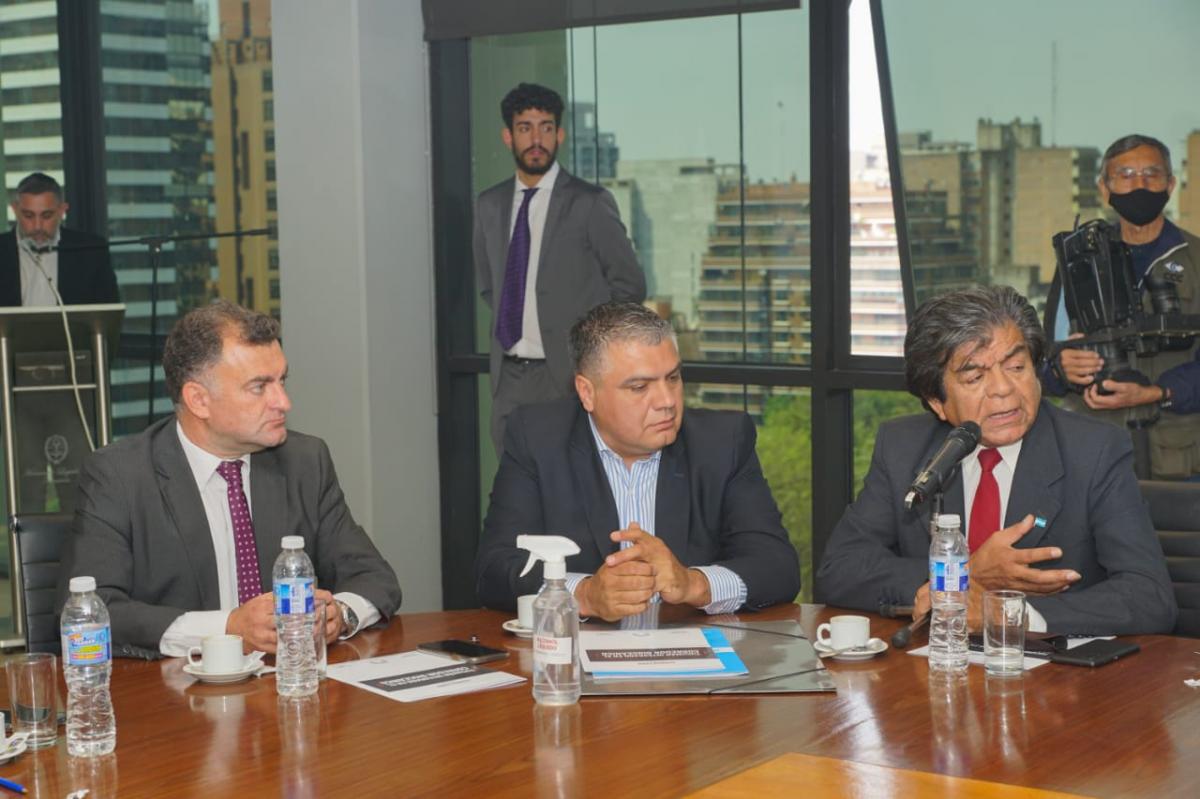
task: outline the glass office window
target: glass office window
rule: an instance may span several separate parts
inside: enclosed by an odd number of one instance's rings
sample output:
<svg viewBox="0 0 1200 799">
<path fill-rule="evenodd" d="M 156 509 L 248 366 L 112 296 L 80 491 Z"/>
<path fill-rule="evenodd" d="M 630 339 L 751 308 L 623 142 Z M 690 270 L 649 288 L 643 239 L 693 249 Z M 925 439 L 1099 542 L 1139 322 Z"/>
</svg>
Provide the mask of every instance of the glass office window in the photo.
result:
<svg viewBox="0 0 1200 799">
<path fill-rule="evenodd" d="M 901 356 L 903 352 L 906 319 L 901 279 L 901 266 L 876 64 L 874 36 L 868 0 L 854 0 L 850 7 L 850 195 L 850 354 L 868 356 Z"/>
<path fill-rule="evenodd" d="M 783 523 L 798 554 L 801 567 L 801 588 L 800 601 L 812 601 L 812 557 L 812 452 L 810 392 L 806 389 L 788 389 L 747 386 L 747 392 L 756 391 L 763 394 L 760 399 L 765 412 L 756 419 L 758 427 L 757 453 L 773 496 L 783 516 Z"/>
<path fill-rule="evenodd" d="M 567 140 L 558 158 L 566 168 L 611 190 L 648 280 L 648 303 L 675 324 L 686 360 L 735 363 L 807 363 L 809 355 L 809 220 L 807 17 L 801 10 L 662 21 L 473 39 L 471 45 L 473 188 L 477 192 L 512 175 L 512 158 L 500 142 L 499 100 L 520 80 L 542 82 L 564 95 Z M 480 311 L 477 340 L 481 352 L 489 346 L 490 313 Z"/>
<path fill-rule="evenodd" d="M 896 417 L 913 414 L 926 413 L 918 399 L 906 392 L 866 390 L 856 390 L 853 395 L 854 447 L 853 471 L 855 494 L 862 489 L 870 464 L 878 428 L 881 423 Z"/>
<path fill-rule="evenodd" d="M 1177 172 L 1185 152 L 1200 152 L 1200 113 L 1191 101 L 1200 55 L 1193 41 L 1200 24 L 1200 6 L 1180 0 L 1157 4 L 1145 19 L 1132 17 L 1128 4 L 1113 0 L 1048 4 L 1025 0 L 996 4 L 945 3 L 938 0 L 884 0 L 882 7 L 887 39 L 916 296 L 918 300 L 974 282 L 1012 285 L 1041 306 L 1056 267 L 1050 236 L 1071 227 L 1077 215 L 1083 222 L 1112 212 L 1101 207 L 1096 184 L 1098 161 L 1108 144 L 1133 131 L 1155 136 L 1172 148 Z M 1200 182 L 1178 187 L 1167 213 L 1186 227 L 1200 230 Z M 1131 44 L 1145 26 L 1154 31 L 1151 44 Z"/>
<path fill-rule="evenodd" d="M 150 4 L 102 4 L 100 21 L 109 232 L 113 241 L 156 236 L 198 236 L 207 233 L 239 233 L 276 227 L 273 98 L 270 0 L 239 2 L 164 0 Z M 279 317 L 280 309 L 278 242 L 273 235 L 188 240 L 165 244 L 155 280 L 154 261 L 146 246 L 114 246 L 113 257 L 127 311 L 125 329 L 128 340 L 147 342 L 152 322 L 159 336 L 165 334 L 179 314 L 220 296 Z M 114 425 L 117 435 L 137 432 L 146 424 L 149 407 L 147 356 L 160 354 L 141 346 L 139 356 L 120 359 L 113 377 Z M 171 412 L 158 372 L 153 401 L 154 416 Z"/>
<path fill-rule="evenodd" d="M 512 154 L 502 146 L 499 104 L 505 93 L 523 79 L 548 85 L 564 96 L 566 139 L 558 161 L 578 177 L 598 183 L 611 191 L 648 281 L 648 304 L 674 324 L 684 360 L 714 363 L 808 365 L 810 352 L 808 20 L 804 9 L 636 23 L 471 39 L 470 46 L 472 189 L 475 194 L 513 175 Z M 768 402 L 808 406 L 808 397 L 791 388 L 744 384 L 732 381 L 688 383 L 688 406 L 748 411 L 760 425 L 766 419 Z M 494 470 L 486 396 L 481 396 L 481 489 L 486 500 Z M 490 348 L 492 310 L 477 304 L 476 345 L 481 353 Z M 810 530 L 811 498 L 803 493 L 791 503 L 796 523 Z M 789 461 L 779 486 L 797 483 L 797 464 L 809 468 L 807 430 L 802 459 Z M 480 393 L 491 394 L 485 380 Z"/>
</svg>

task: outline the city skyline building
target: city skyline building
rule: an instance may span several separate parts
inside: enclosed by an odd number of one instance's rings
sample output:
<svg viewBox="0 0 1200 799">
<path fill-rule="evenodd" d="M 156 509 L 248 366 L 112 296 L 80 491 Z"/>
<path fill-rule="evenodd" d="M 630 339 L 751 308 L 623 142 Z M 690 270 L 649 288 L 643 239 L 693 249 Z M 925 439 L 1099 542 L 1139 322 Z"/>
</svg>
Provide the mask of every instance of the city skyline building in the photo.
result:
<svg viewBox="0 0 1200 799">
<path fill-rule="evenodd" d="M 212 42 L 212 102 L 215 220 L 218 232 L 241 232 L 266 228 L 277 229 L 273 76 L 271 42 L 271 0 L 220 0 L 218 38 Z M 266 236 L 217 238 L 217 295 L 280 318 L 281 312 L 278 240 L 276 232 Z"/>
<path fill-rule="evenodd" d="M 1178 212 L 1177 224 L 1195 235 L 1200 235 L 1200 130 L 1192 130 L 1188 136 L 1182 158 L 1175 156 L 1176 163 L 1175 168 L 1177 182 Z"/>
</svg>

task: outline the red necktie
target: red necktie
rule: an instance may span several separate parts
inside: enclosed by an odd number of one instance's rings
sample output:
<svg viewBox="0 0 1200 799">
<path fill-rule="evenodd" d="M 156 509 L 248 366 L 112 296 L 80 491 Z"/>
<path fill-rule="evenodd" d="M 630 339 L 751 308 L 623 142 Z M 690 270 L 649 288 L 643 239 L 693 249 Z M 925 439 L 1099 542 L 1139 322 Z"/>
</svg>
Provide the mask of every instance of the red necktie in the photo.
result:
<svg viewBox="0 0 1200 799">
<path fill-rule="evenodd" d="M 974 553 L 1000 526 L 1000 501 L 998 485 L 993 474 L 993 469 L 1001 460 L 1000 452 L 993 448 L 986 448 L 979 452 L 978 458 L 981 469 L 980 479 L 973 499 L 969 524 L 969 552 Z"/>
</svg>

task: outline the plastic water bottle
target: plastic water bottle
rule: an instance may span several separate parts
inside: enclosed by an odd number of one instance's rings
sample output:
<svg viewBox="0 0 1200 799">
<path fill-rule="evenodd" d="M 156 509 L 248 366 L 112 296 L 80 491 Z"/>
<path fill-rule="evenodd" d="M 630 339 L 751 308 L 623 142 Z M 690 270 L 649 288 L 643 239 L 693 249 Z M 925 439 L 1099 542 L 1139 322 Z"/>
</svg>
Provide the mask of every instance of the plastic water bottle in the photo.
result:
<svg viewBox="0 0 1200 799">
<path fill-rule="evenodd" d="M 110 617 L 105 605 L 95 592 L 96 582 L 92 576 L 73 577 L 69 583 L 70 595 L 61 614 L 62 655 L 64 676 L 68 691 L 66 731 L 68 753 L 73 756 L 89 757 L 109 754 L 114 751 L 116 740 L 116 726 L 110 691 L 111 659 Z"/>
<path fill-rule="evenodd" d="M 932 611 L 930 626 L 929 665 L 932 670 L 947 672 L 965 672 L 968 664 L 968 652 L 966 607 L 969 582 L 968 569 L 969 552 L 962 530 L 959 516 L 955 514 L 941 514 L 937 520 L 937 529 L 931 542 L 929 558 Z"/>
<path fill-rule="evenodd" d="M 317 692 L 319 681 L 313 633 L 315 624 L 314 607 L 316 580 L 314 567 L 304 550 L 304 539 L 300 536 L 285 536 L 282 540 L 282 551 L 275 562 L 272 573 L 277 636 L 276 679 L 278 695 L 287 696 L 308 696 Z"/>
<path fill-rule="evenodd" d="M 518 535 L 517 546 L 530 551 L 531 555 L 522 574 L 527 573 L 537 559 L 544 560 L 544 584 L 533 603 L 533 697 L 537 703 L 545 705 L 569 705 L 577 702 L 581 694 L 581 669 L 579 657 L 579 609 L 574 597 L 565 586 L 565 557 L 579 552 L 578 544 L 562 536 Z"/>
</svg>

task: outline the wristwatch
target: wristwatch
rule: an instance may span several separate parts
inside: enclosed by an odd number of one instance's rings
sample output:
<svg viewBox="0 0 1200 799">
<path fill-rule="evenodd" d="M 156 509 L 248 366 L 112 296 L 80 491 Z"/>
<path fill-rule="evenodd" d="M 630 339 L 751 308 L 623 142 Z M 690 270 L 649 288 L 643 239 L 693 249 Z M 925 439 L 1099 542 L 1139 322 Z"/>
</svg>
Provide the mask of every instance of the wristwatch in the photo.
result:
<svg viewBox="0 0 1200 799">
<path fill-rule="evenodd" d="M 1173 404 L 1172 395 L 1170 389 L 1163 386 L 1159 386 L 1162 393 L 1162 396 L 1157 406 L 1161 409 L 1166 410 L 1171 408 Z"/>
<path fill-rule="evenodd" d="M 335 602 L 340 612 L 345 635 L 348 636 L 352 635 L 356 632 L 359 622 L 356 612 L 344 601 L 335 599 Z"/>
</svg>

